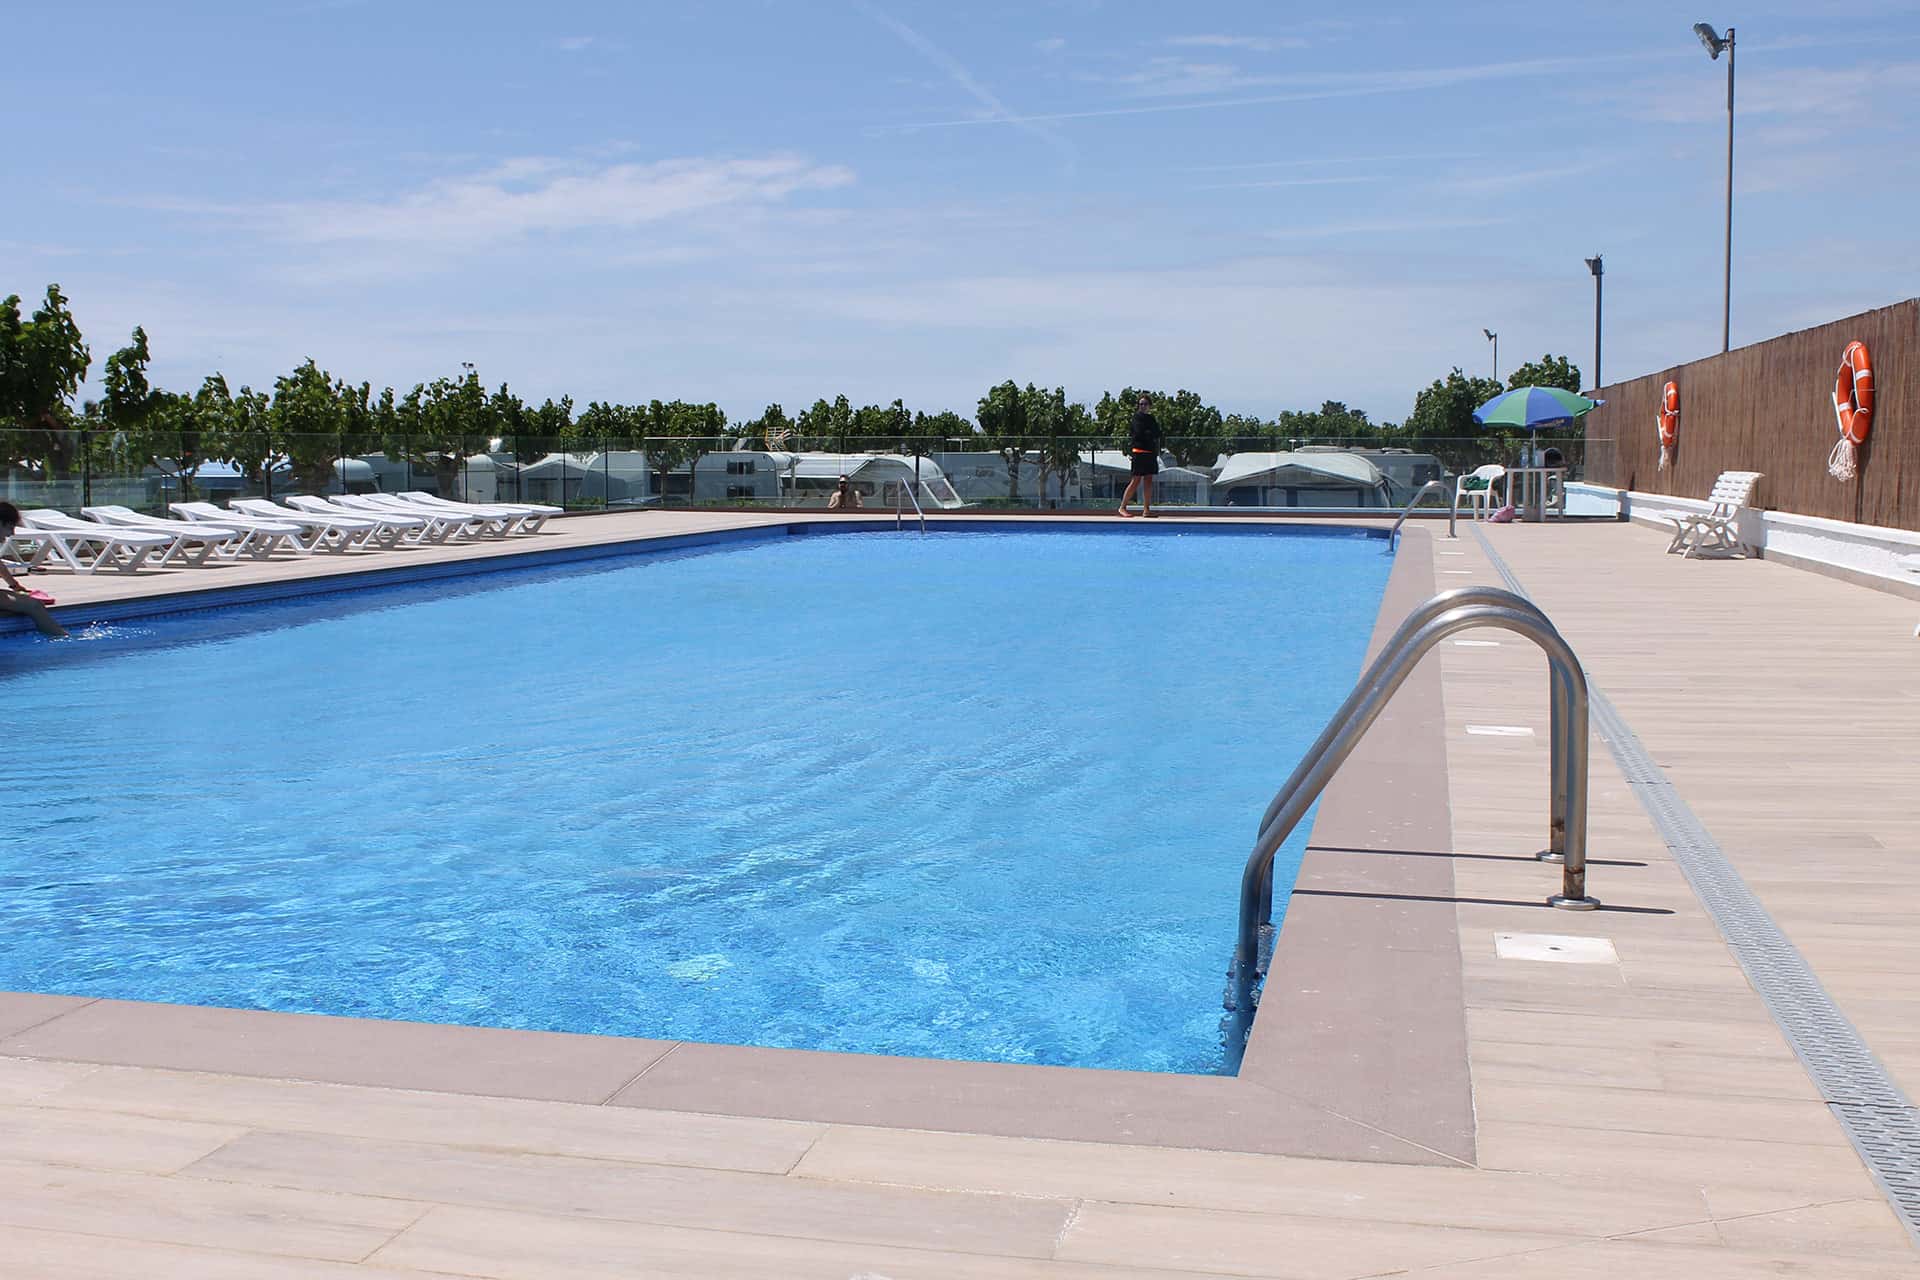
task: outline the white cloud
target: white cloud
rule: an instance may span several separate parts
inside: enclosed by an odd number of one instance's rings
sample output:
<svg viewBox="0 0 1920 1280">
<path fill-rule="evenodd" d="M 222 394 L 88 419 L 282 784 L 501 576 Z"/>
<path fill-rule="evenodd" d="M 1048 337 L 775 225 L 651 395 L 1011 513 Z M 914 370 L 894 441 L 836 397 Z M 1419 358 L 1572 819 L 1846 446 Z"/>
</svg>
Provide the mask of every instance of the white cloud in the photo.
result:
<svg viewBox="0 0 1920 1280">
<path fill-rule="evenodd" d="M 1920 62 L 1908 61 L 1840 67 L 1779 68 L 1741 78 L 1737 87 L 1737 117 L 1771 116 L 1795 119 L 1859 120 L 1878 117 L 1881 107 L 1909 103 L 1920 86 Z M 1699 124 L 1725 120 L 1725 75 L 1702 64 L 1693 75 L 1670 75 L 1632 85 L 1620 95 L 1631 116 L 1662 123 Z"/>
<path fill-rule="evenodd" d="M 1274 86 L 1281 92 L 1200 101 L 1167 102 L 1018 115 L 992 115 L 914 122 L 891 127 L 901 130 L 990 125 L 1028 126 L 1074 120 L 1222 109 L 1295 102 L 1410 93 L 1480 83 L 1540 79 L 1565 80 L 1570 77 L 1593 74 L 1599 66 L 1670 60 L 1671 54 L 1633 54 L 1581 56 L 1561 56 L 1439 67 L 1350 72 L 1305 72 L 1251 76 L 1217 64 L 1186 64 L 1177 59 L 1160 59 L 1146 70 L 1104 80 L 1133 87 L 1136 92 L 1157 95 L 1217 93 L 1230 88 Z"/>
<path fill-rule="evenodd" d="M 557 37 L 552 42 L 555 48 L 565 52 L 578 52 L 586 50 L 595 44 L 598 37 L 588 35 L 584 36 L 569 36 Z"/>
<path fill-rule="evenodd" d="M 1196 190 L 1228 190 L 1366 184 L 1390 181 L 1388 175 L 1340 175 L 1330 176 L 1258 180 L 1224 183 L 1199 184 L 1187 189 Z"/>
<path fill-rule="evenodd" d="M 1515 220 L 1508 218 L 1472 217 L 1468 218 L 1431 217 L 1427 218 L 1368 218 L 1275 229 L 1266 233 L 1274 239 L 1307 239 L 1375 235 L 1416 236 L 1432 232 L 1477 229 L 1509 224 Z"/>
<path fill-rule="evenodd" d="M 1064 37 L 1053 37 L 1035 41 L 1034 48 L 1042 52 L 1051 53 L 1057 52 L 1065 48 L 1068 42 Z"/>
<path fill-rule="evenodd" d="M 290 240 L 315 244 L 365 242 L 433 249 L 463 248 L 541 233 L 557 233 L 600 228 L 627 229 L 724 207 L 776 202 L 796 193 L 838 188 L 854 181 L 852 171 L 839 165 L 822 165 L 790 152 L 745 158 L 694 158 L 594 166 L 548 157 L 515 158 L 473 175 L 437 180 L 392 199 L 283 203 L 248 212 L 267 230 Z"/>
<path fill-rule="evenodd" d="M 1226 48 L 1265 53 L 1286 49 L 1300 49 L 1310 47 L 1312 41 L 1300 36 L 1255 36 L 1220 34 L 1196 34 L 1172 37 L 1164 41 L 1169 45 L 1180 47 Z"/>
</svg>

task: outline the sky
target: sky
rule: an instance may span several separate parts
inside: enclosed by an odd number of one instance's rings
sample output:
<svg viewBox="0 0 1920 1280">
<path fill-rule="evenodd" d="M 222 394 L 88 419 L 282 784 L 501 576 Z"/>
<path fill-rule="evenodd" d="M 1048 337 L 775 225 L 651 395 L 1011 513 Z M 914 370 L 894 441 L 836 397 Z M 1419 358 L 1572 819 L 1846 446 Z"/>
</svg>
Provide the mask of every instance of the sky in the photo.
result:
<svg viewBox="0 0 1920 1280">
<path fill-rule="evenodd" d="M 157 384 L 189 391 L 211 370 L 261 388 L 310 355 L 338 377 L 404 388 L 471 364 L 526 398 L 715 400 L 736 419 L 833 396 L 969 413 L 988 385 L 1013 377 L 1089 400 L 1120 386 L 1192 387 L 1226 410 L 1269 415 L 1334 399 L 1398 421 L 1418 389 L 1455 366 L 1489 372 L 1496 330 L 1501 370 L 1552 351 L 1593 372 L 1593 284 L 1583 259 L 1604 254 L 1606 381 L 1714 353 L 1720 341 L 1727 62 L 1712 63 L 1689 29 L 1696 18 L 1739 33 L 1732 330 L 1736 346 L 1920 294 L 1920 2 L 1746 3 L 1697 13 L 1643 0 L 1365 4 L 736 0 L 517 4 L 331 0 L 52 5 L 3 0 L 7 33 L 0 59 L 0 294 L 65 289 L 100 365 L 136 323 L 150 335 Z"/>
</svg>

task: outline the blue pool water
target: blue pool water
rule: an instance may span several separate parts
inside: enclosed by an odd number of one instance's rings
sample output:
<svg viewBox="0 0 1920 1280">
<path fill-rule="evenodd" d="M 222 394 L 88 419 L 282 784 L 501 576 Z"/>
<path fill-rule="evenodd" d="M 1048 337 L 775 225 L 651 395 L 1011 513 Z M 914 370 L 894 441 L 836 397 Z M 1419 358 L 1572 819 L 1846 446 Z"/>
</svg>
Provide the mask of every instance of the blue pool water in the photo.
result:
<svg viewBox="0 0 1920 1280">
<path fill-rule="evenodd" d="M 1241 867 L 1264 804 L 1355 678 L 1391 562 L 1378 539 L 1297 532 L 1207 534 L 1160 527 L 1136 532 L 866 533 L 768 538 L 697 553 L 630 557 L 117 624 L 65 645 L 0 636 L 7 748 L 0 756 L 0 989 L 764 1045 L 1183 1072 L 1220 1070 L 1220 1001 Z"/>
</svg>

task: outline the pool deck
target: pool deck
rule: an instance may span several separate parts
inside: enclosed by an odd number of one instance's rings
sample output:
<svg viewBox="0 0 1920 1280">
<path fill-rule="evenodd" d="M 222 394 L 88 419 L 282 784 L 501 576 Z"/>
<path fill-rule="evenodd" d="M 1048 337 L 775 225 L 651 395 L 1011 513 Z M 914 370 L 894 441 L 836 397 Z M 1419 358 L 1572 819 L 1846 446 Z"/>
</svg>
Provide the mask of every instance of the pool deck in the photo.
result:
<svg viewBox="0 0 1920 1280">
<path fill-rule="evenodd" d="M 1080 1091 L 1107 1089 L 1103 1140 L 1060 1140 L 1058 1115 L 1021 1113 L 1004 1094 L 961 1096 L 988 1124 L 957 1127 L 953 1069 L 866 1122 L 784 1116 L 837 1094 L 845 1116 L 874 1116 L 837 1056 L 413 1026 L 0 993 L 0 1275 L 31 1277 L 771 1276 L 788 1277 L 1273 1277 L 1920 1276 L 1920 1255 L 1690 889 L 1602 743 L 1592 748 L 1592 889 L 1608 909 L 1579 915 L 1541 906 L 1557 871 L 1532 859 L 1546 819 L 1544 664 L 1512 637 L 1487 631 L 1428 660 L 1430 737 L 1384 723 L 1342 777 L 1344 826 L 1322 819 L 1290 922 L 1388 920 L 1405 973 L 1438 975 L 1423 1004 L 1451 1014 L 1471 1076 L 1465 1139 L 1339 1160 L 1249 1150 L 1230 1133 L 1180 1146 L 1185 1119 L 1152 1113 L 1168 1096 L 1127 1073 L 1065 1073 Z M 1913 602 L 1764 561 L 1679 561 L 1651 529 L 1609 524 L 1495 527 L 1485 532 L 1895 1077 L 1920 1095 L 1920 650 Z M 1353 1098 L 1311 1097 L 1312 1112 L 1409 1144 L 1404 1119 L 1451 1069 L 1444 1020 L 1410 1035 L 1383 1017 L 1365 1062 L 1342 1063 Z M 1417 592 L 1502 581 L 1474 532 L 1452 542 L 1431 522 L 1414 526 L 1395 572 L 1418 570 Z M 804 517 L 646 513 L 556 522 L 545 547 L 773 524 Z M 1268 999 L 1335 1011 L 1381 998 L 1326 999 L 1328 982 L 1376 974 L 1380 935 L 1360 929 L 1315 944 L 1324 957 L 1346 936 L 1351 964 L 1270 988 Z M 201 572 L 37 579 L 75 605 L 206 583 Z M 1608 938 L 1618 962 L 1579 964 L 1497 958 L 1496 933 Z M 241 587 L 302 573 L 331 559 L 212 570 Z M 512 552 L 508 547 L 368 554 L 349 567 Z M 1368 882 L 1445 871 L 1419 893 Z M 1394 822 L 1355 821 L 1356 788 Z M 1196 1111 L 1238 1080 L 1193 1085 Z M 1446 919 L 1448 957 L 1432 949 L 1435 916 Z M 1288 1067 L 1259 1087 L 1288 1098 Z M 1397 825 L 1444 812 L 1439 832 Z"/>
</svg>

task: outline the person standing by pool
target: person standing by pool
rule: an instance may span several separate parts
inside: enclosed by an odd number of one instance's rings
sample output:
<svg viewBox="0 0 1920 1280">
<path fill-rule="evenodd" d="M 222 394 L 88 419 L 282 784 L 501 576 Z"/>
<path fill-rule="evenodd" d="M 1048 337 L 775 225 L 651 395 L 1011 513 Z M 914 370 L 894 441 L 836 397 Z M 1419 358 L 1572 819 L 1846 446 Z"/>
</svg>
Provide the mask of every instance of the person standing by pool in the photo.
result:
<svg viewBox="0 0 1920 1280">
<path fill-rule="evenodd" d="M 66 638 L 69 634 L 11 573 L 4 561 L 0 558 L 0 581 L 4 582 L 5 589 L 0 591 L 0 612 L 24 615 L 32 619 L 42 633 L 51 638 Z M 19 509 L 10 502 L 0 502 L 0 545 L 4 545 L 19 526 L 22 518 Z"/>
<path fill-rule="evenodd" d="M 848 476 L 841 474 L 836 487 L 828 501 L 828 509 L 834 510 L 858 508 L 862 506 L 862 500 L 859 491 L 852 486 Z"/>
<path fill-rule="evenodd" d="M 1129 454 L 1131 462 L 1131 477 L 1118 508 L 1118 514 L 1124 518 L 1132 515 L 1127 509 L 1137 487 L 1142 495 L 1142 515 L 1150 518 L 1154 474 L 1159 470 L 1158 455 L 1161 443 L 1160 429 L 1151 411 L 1151 397 L 1141 392 L 1132 418 L 1129 434 Z"/>
</svg>

